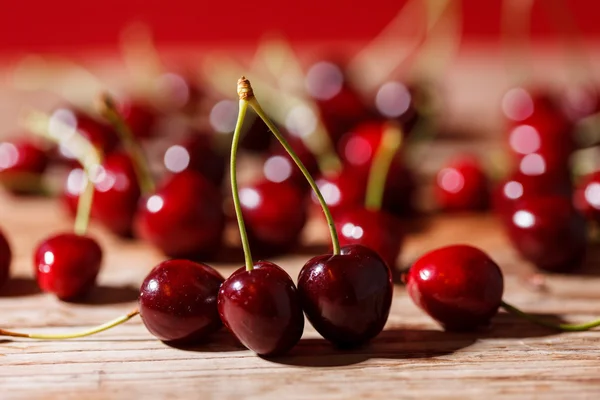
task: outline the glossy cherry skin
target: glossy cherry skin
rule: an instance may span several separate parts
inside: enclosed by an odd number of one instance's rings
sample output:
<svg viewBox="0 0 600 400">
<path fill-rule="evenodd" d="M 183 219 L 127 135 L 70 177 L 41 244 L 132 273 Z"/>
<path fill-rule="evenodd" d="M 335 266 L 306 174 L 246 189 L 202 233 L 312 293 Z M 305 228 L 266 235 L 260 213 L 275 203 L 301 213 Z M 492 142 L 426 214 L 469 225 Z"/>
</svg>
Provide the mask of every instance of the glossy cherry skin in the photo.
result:
<svg viewBox="0 0 600 400">
<path fill-rule="evenodd" d="M 329 61 L 319 61 L 309 67 L 306 75 L 305 84 L 307 91 L 314 99 L 319 109 L 321 118 L 325 125 L 333 141 L 337 142 L 344 133 L 363 120 L 369 118 L 372 114 L 359 95 L 349 82 L 348 78 L 340 65 Z"/>
<path fill-rule="evenodd" d="M 96 241 L 88 236 L 82 236 L 71 233 L 62 233 L 50 237 L 39 244 L 34 253 L 34 264 L 38 285 L 45 292 L 52 293 L 62 300 L 68 301 L 78 299 L 86 295 L 94 285 L 102 263 L 102 250 Z"/>
<path fill-rule="evenodd" d="M 222 184 L 226 168 L 226 159 L 224 155 L 216 151 L 213 144 L 213 136 L 207 133 L 198 132 L 189 135 L 179 143 L 171 146 L 167 149 L 164 155 L 164 162 L 166 169 L 173 173 L 178 173 L 185 170 L 189 170 L 196 171 L 202 174 L 211 182 L 218 187 Z"/>
<path fill-rule="evenodd" d="M 582 213 L 588 220 L 593 221 L 600 222 L 600 170 L 584 177 L 581 182 L 577 187 L 574 193 L 574 204 L 578 211 Z"/>
<path fill-rule="evenodd" d="M 484 252 L 474 247 L 466 245 L 453 245 L 434 250 L 422 256 L 413 264 L 408 273 L 406 280 L 407 291 L 415 304 L 443 326 L 446 330 L 459 331 L 467 331 L 488 325 L 491 318 L 496 315 L 501 304 L 504 286 L 502 272 L 496 263 Z"/>
<path fill-rule="evenodd" d="M 521 200 L 514 208 L 510 218 L 503 219 L 512 243 L 522 256 L 540 269 L 557 272 L 566 272 L 574 270 L 581 265 L 585 256 L 587 231 L 584 217 L 575 210 L 570 197 L 554 196 L 548 196 Z"/>
<path fill-rule="evenodd" d="M 335 221 L 339 239 L 341 246 L 356 245 L 361 245 L 369 248 L 375 251 L 386 263 L 390 268 L 394 268 L 399 255 L 403 241 L 403 234 L 400 221 L 394 216 L 383 211 L 369 210 L 361 207 L 357 207 L 339 213 Z"/>
<path fill-rule="evenodd" d="M 0 142 L 0 182 L 4 181 L 8 190 L 16 194 L 25 194 L 29 192 L 26 187 L 18 186 L 13 183 L 13 179 L 18 184 L 21 180 L 39 176 L 45 172 L 49 162 L 48 154 L 43 150 L 30 141 L 23 139 L 18 139 L 13 141 Z"/>
<path fill-rule="evenodd" d="M 156 111 L 146 104 L 140 102 L 129 100 L 119 104 L 118 108 L 127 124 L 136 138 L 141 139 L 147 139 L 153 136 L 154 132 L 153 130 L 157 117 Z"/>
<path fill-rule="evenodd" d="M 162 341 L 187 344 L 201 342 L 209 335 L 220 329 L 222 325 L 217 308 L 217 296 L 224 279 L 217 271 L 205 264 L 179 259 L 163 261 L 152 269 L 145 279 L 141 286 L 139 300 L 139 310 L 143 321 L 148 331 Z"/>
<path fill-rule="evenodd" d="M 304 327 L 304 317 L 297 290 L 290 276 L 280 267 L 272 263 L 264 261 L 258 261 L 252 271 L 248 271 L 243 267 L 235 271 L 222 285 L 218 297 L 218 305 L 219 313 L 224 324 L 244 346 L 262 356 L 275 356 L 284 354 L 297 344 L 302 335 Z"/>
<path fill-rule="evenodd" d="M 0 289 L 8 281 L 10 274 L 10 267 L 12 259 L 12 254 L 10 246 L 7 240 L 2 231 L 0 231 Z"/>
<path fill-rule="evenodd" d="M 362 345 L 377 336 L 383 329 L 388 318 L 392 301 L 393 287 L 391 270 L 376 252 L 359 244 L 342 247 L 340 255 L 323 255 L 312 258 L 303 266 L 298 278 L 298 288 L 304 312 L 315 329 L 327 340 L 340 347 L 353 347 Z"/>
<path fill-rule="evenodd" d="M 294 185 L 289 182 L 276 183 L 266 180 L 262 180 L 254 184 L 241 187 L 239 193 L 242 211 L 251 246 L 261 255 L 270 255 L 285 252 L 298 243 L 300 235 L 306 222 L 306 214 L 302 192 Z"/>
<path fill-rule="evenodd" d="M 487 208 L 490 202 L 490 183 L 478 160 L 470 156 L 463 156 L 453 160 L 445 167 L 438 172 L 434 188 L 434 193 L 439 209 L 446 211 L 474 211 L 483 210 Z"/>
<path fill-rule="evenodd" d="M 127 237 L 132 236 L 133 222 L 138 205 L 141 193 L 136 173 L 130 157 L 126 153 L 118 151 L 107 156 L 103 163 L 104 173 L 100 175 L 98 181 L 94 183 L 95 188 L 91 211 L 92 218 L 100 223 L 110 231 L 120 236 Z M 64 194 L 64 199 L 68 208 L 72 214 L 76 213 L 79 196 L 85 188 L 86 180 L 84 170 L 77 168 L 70 172 L 65 185 Z"/>
<path fill-rule="evenodd" d="M 225 220 L 221 204 L 221 196 L 217 189 L 205 178 L 199 172 L 189 171 L 184 171 L 166 178 L 155 193 L 144 199 L 140 203 L 134 224 L 134 230 L 137 235 L 163 251 L 167 256 L 176 258 L 205 257 L 213 255 L 218 249 L 221 243 Z"/>
</svg>

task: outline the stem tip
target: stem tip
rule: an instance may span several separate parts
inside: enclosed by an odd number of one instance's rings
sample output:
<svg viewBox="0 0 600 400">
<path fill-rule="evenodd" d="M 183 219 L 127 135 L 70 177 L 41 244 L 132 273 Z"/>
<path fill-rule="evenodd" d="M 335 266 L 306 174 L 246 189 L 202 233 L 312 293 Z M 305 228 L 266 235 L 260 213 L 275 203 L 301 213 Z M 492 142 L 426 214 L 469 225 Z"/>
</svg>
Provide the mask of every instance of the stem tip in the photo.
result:
<svg viewBox="0 0 600 400">
<path fill-rule="evenodd" d="M 253 89 L 249 80 L 244 76 L 243 76 L 238 80 L 237 85 L 237 92 L 240 100 L 248 100 L 254 97 Z"/>
</svg>

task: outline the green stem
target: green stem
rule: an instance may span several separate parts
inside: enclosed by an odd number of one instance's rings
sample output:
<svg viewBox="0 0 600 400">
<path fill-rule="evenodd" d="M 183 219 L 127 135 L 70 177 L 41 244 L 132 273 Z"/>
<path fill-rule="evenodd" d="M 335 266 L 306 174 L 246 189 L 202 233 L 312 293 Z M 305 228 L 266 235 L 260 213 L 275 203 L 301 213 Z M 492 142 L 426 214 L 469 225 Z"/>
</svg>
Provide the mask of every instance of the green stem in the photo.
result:
<svg viewBox="0 0 600 400">
<path fill-rule="evenodd" d="M 155 192 L 155 184 L 149 169 L 149 164 L 139 144 L 135 138 L 130 128 L 116 107 L 112 99 L 107 95 L 102 95 L 100 104 L 101 114 L 111 123 L 118 135 L 126 151 L 132 160 L 136 174 L 142 193 L 147 194 Z"/>
<path fill-rule="evenodd" d="M 329 228 L 334 255 L 340 255 L 340 246 L 334 220 L 328 207 L 316 183 L 300 159 L 284 137 L 262 109 L 254 94 L 250 96 L 246 100 L 263 121 L 282 145 L 301 171 L 317 197 L 325 216 Z"/>
<path fill-rule="evenodd" d="M 253 262 L 247 233 L 242 213 L 237 182 L 237 154 L 242 128 L 248 105 L 248 102 L 244 100 L 240 100 L 238 118 L 233 136 L 231 148 L 230 169 L 231 188 L 235 211 L 244 253 L 246 270 L 251 272 L 253 269 Z"/>
<path fill-rule="evenodd" d="M 84 166 L 86 174 L 85 189 L 80 195 L 78 200 L 76 218 L 75 217 L 74 232 L 78 235 L 85 235 L 89 224 L 90 216 L 94 193 L 94 184 L 92 178 L 92 172 L 90 167 Z"/>
<path fill-rule="evenodd" d="M 366 192 L 365 204 L 365 208 L 375 211 L 381 209 L 382 201 L 385 190 L 385 186 L 390 166 L 402 143 L 402 132 L 400 127 L 394 123 L 388 123 L 383 132 L 380 144 L 374 157 L 369 173 Z"/>
<path fill-rule="evenodd" d="M 0 336 L 16 337 L 25 338 L 45 340 L 61 340 L 79 338 L 96 334 L 110 329 L 126 322 L 140 313 L 137 309 L 129 313 L 106 323 L 84 331 L 66 334 L 53 334 L 23 333 L 0 329 Z"/>
<path fill-rule="evenodd" d="M 600 326 L 600 319 L 581 324 L 567 324 L 561 323 L 557 324 L 546 321 L 542 319 L 526 313 L 515 307 L 509 304 L 502 300 L 501 307 L 503 308 L 508 312 L 518 316 L 536 324 L 557 330 L 562 331 L 578 332 L 576 331 L 586 331 L 596 327 Z"/>
</svg>

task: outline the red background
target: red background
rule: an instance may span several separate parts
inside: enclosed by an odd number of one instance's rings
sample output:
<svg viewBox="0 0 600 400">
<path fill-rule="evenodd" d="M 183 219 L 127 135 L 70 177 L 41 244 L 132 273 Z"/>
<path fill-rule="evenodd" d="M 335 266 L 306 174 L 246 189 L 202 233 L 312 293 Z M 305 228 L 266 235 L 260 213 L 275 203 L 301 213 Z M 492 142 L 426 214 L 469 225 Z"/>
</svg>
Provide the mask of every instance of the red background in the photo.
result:
<svg viewBox="0 0 600 400">
<path fill-rule="evenodd" d="M 373 0 L 361 1 L 319 0 L 288 1 L 282 0 L 240 1 L 206 0 L 96 0 L 31 1 L 3 0 L 0 9 L 0 53 L 42 52 L 49 51 L 69 52 L 89 48 L 111 48 L 117 45 L 120 31 L 130 22 L 138 20 L 150 24 L 159 45 L 204 43 L 219 41 L 230 42 L 242 40 L 254 41 L 267 31 L 282 31 L 293 41 L 337 40 L 342 39 L 358 40 L 372 38 L 393 18 L 406 0 Z M 501 0 L 463 0 L 463 33 L 466 41 L 496 41 L 500 32 Z M 588 38 L 600 39 L 600 2 L 593 0 L 566 0 L 580 31 Z M 533 10 L 532 34 L 534 38 L 556 38 L 556 33 L 542 8 L 547 0 L 537 0 Z"/>
</svg>

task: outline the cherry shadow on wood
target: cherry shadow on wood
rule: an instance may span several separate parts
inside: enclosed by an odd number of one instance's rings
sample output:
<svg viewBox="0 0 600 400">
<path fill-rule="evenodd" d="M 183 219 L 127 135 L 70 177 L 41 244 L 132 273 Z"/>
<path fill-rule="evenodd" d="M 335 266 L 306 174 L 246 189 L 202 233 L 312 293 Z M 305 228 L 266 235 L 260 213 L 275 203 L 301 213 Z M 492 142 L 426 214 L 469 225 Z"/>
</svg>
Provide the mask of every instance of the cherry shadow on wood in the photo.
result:
<svg viewBox="0 0 600 400">
<path fill-rule="evenodd" d="M 33 295 L 41 293 L 41 291 L 37 283 L 34 279 L 25 277 L 14 277 L 7 282 L 0 290 L 0 297 L 19 297 Z"/>
<path fill-rule="evenodd" d="M 72 303 L 94 305 L 106 305 L 127 303 L 137 301 L 139 294 L 139 289 L 132 286 L 115 286 L 102 285 L 98 286 L 95 286 L 89 294 L 82 298 L 71 301 Z"/>
<path fill-rule="evenodd" d="M 242 351 L 247 350 L 231 333 L 224 328 L 206 338 L 203 342 L 191 344 L 179 343 L 175 343 L 163 342 L 168 346 L 182 351 L 206 353 L 219 352 L 225 352 Z"/>
<path fill-rule="evenodd" d="M 500 311 L 493 319 L 489 327 L 483 329 L 477 333 L 480 338 L 506 338 L 523 339 L 528 338 L 550 336 L 560 334 L 559 330 L 539 325 L 512 314 Z M 546 314 L 528 313 L 534 317 L 553 324 L 561 324 L 567 322 L 558 316 L 553 314 Z"/>
<path fill-rule="evenodd" d="M 572 272 L 577 275 L 596 276 L 600 276 L 600 243 L 596 243 L 588 245 L 586 256 L 582 266 L 578 269 Z"/>
</svg>

